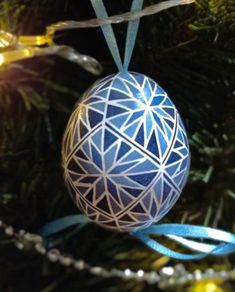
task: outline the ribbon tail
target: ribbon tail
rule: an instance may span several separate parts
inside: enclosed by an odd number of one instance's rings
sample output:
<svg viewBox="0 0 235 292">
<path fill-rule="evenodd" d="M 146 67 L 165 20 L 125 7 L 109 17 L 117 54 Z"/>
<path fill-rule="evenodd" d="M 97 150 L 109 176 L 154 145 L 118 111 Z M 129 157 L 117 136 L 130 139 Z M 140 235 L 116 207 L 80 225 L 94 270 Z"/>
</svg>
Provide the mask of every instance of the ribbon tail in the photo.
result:
<svg viewBox="0 0 235 292">
<path fill-rule="evenodd" d="M 57 233 L 65 230 L 71 227 L 72 226 L 82 224 L 86 224 L 90 222 L 88 218 L 84 215 L 70 215 L 72 216 L 67 216 L 56 220 L 49 223 L 45 225 L 39 230 L 39 234 L 44 238 L 51 236 Z"/>
</svg>

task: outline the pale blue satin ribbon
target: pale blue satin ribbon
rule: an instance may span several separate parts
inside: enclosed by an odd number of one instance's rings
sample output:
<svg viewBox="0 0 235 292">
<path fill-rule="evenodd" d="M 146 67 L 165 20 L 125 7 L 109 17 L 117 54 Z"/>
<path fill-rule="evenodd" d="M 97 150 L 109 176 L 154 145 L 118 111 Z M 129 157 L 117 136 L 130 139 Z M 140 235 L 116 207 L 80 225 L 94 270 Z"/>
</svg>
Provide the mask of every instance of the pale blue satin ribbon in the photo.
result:
<svg viewBox="0 0 235 292">
<path fill-rule="evenodd" d="M 147 228 L 131 233 L 133 235 L 152 249 L 162 254 L 172 258 L 183 260 L 201 259 L 209 255 L 217 256 L 221 256 L 235 252 L 235 235 L 231 233 L 216 229 L 208 227 L 202 226 L 188 225 L 182 224 L 155 224 Z M 151 238 L 150 235 L 159 235 L 167 237 L 173 240 L 188 249 L 193 251 L 200 252 L 195 254 L 187 254 L 176 252 L 160 244 L 156 241 Z M 200 242 L 199 240 L 206 240 L 218 242 L 216 244 Z M 189 239 L 187 238 L 196 238 L 197 241 Z"/>
<path fill-rule="evenodd" d="M 235 250 L 235 234 L 212 228 L 201 226 L 178 224 L 155 224 L 150 227 L 133 232 L 130 234 L 141 241 L 146 245 L 155 251 L 168 257 L 183 260 L 201 259 L 208 255 L 217 256 L 221 256 L 233 253 Z M 43 237 L 47 243 L 50 242 L 49 238 L 54 235 L 71 227 L 81 224 L 83 225 L 92 222 L 84 215 L 71 215 L 51 222 L 43 227 L 39 232 Z M 177 252 L 167 247 L 166 247 L 150 237 L 152 235 L 164 236 L 171 239 L 187 249 L 198 253 L 188 254 Z M 199 240 L 208 240 L 216 243 L 210 243 L 202 242 Z"/>
<path fill-rule="evenodd" d="M 39 230 L 39 234 L 44 238 L 46 238 L 64 230 L 71 227 L 75 225 L 81 224 L 85 224 L 90 222 L 90 221 L 87 216 L 78 214 L 80 215 L 72 215 L 60 218 L 49 223 L 45 225 Z"/>
<path fill-rule="evenodd" d="M 139 19 L 129 22 L 128 27 L 126 39 L 125 52 L 124 61 L 123 65 L 121 59 L 120 54 L 117 43 L 111 24 L 106 24 L 101 27 L 108 46 L 119 71 L 127 71 L 130 61 L 136 40 L 139 24 Z M 92 5 L 98 18 L 107 18 L 108 16 L 107 12 L 102 0 L 91 0 Z M 131 11 L 133 12 L 141 10 L 144 0 L 133 0 L 132 2 Z"/>
</svg>

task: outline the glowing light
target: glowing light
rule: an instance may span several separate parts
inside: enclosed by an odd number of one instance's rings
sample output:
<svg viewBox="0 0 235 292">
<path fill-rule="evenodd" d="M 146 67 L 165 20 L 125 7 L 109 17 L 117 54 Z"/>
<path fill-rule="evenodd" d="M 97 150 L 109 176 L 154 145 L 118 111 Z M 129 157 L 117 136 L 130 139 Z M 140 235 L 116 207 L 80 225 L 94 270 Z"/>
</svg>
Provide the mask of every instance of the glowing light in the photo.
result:
<svg viewBox="0 0 235 292">
<path fill-rule="evenodd" d="M 143 270 L 139 270 L 137 273 L 138 278 L 139 277 L 143 277 L 144 275 L 144 271 Z"/>
<path fill-rule="evenodd" d="M 221 286 L 219 285 L 221 284 L 220 282 L 215 280 L 216 281 L 208 280 L 204 280 L 197 282 L 188 290 L 191 292 L 202 292 L 200 291 L 209 292 L 223 292 L 223 290 Z"/>
<path fill-rule="evenodd" d="M 166 275 L 170 276 L 174 274 L 174 269 L 171 267 L 164 267 L 162 270 L 162 272 Z"/>
<path fill-rule="evenodd" d="M 0 54 L 0 65 L 1 67 L 4 63 L 4 58 L 3 54 Z"/>
<path fill-rule="evenodd" d="M 32 55 L 32 51 L 30 49 L 26 49 L 22 51 L 22 58 L 27 57 L 33 56 Z"/>
<path fill-rule="evenodd" d="M 127 277 L 131 275 L 131 270 L 130 269 L 126 269 L 124 272 L 125 276 L 127 276 Z"/>
</svg>

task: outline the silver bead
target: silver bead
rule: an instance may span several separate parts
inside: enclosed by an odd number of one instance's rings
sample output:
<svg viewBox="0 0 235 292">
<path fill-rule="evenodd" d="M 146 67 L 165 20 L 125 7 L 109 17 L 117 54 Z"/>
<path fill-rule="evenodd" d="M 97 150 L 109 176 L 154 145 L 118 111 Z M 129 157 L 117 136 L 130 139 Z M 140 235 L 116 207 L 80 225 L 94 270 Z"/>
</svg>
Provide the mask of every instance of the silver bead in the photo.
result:
<svg viewBox="0 0 235 292">
<path fill-rule="evenodd" d="M 91 273 L 97 275 L 101 275 L 102 271 L 102 268 L 100 267 L 91 267 L 90 270 Z"/>
<path fill-rule="evenodd" d="M 174 278 L 169 278 L 168 280 L 170 285 L 174 285 L 176 281 L 175 280 Z"/>
<path fill-rule="evenodd" d="M 216 272 L 211 268 L 210 268 L 206 270 L 205 273 L 207 275 L 211 276 Z"/>
<path fill-rule="evenodd" d="M 219 274 L 219 276 L 225 280 L 229 279 L 229 276 L 228 272 L 224 271 L 220 271 Z"/>
<path fill-rule="evenodd" d="M 124 272 L 124 276 L 126 277 L 130 277 L 131 275 L 131 270 L 129 269 L 125 269 Z"/>
<path fill-rule="evenodd" d="M 197 269 L 197 270 L 194 271 L 194 275 L 196 280 L 201 280 L 202 276 L 202 275 L 201 271 Z"/>
<path fill-rule="evenodd" d="M 23 243 L 19 242 L 17 242 L 15 243 L 16 247 L 20 250 L 23 250 L 24 248 L 24 247 Z"/>
<path fill-rule="evenodd" d="M 60 256 L 60 254 L 59 250 L 55 249 L 51 249 L 53 250 L 49 250 L 47 253 L 47 256 L 50 261 L 53 262 L 53 263 L 58 261 Z"/>
<path fill-rule="evenodd" d="M 73 259 L 71 257 L 65 256 L 60 256 L 59 259 L 60 263 L 65 266 L 67 267 L 71 265 L 73 263 Z"/>
<path fill-rule="evenodd" d="M 129 277 L 125 275 L 125 269 L 124 271 L 122 270 L 117 269 L 113 268 L 110 272 L 108 271 L 105 272 L 110 274 L 110 276 L 114 276 L 125 279 L 126 278 L 127 278 Z M 128 268 L 127 270 L 129 270 Z"/>
<path fill-rule="evenodd" d="M 80 260 L 78 262 L 77 260 L 74 264 L 75 269 L 79 270 L 83 270 L 85 268 L 85 264 L 84 261 Z"/>
<path fill-rule="evenodd" d="M 12 226 L 9 226 L 5 228 L 5 234 L 7 234 L 9 236 L 13 236 L 14 234 L 14 230 Z"/>
<path fill-rule="evenodd" d="M 160 276 L 155 272 L 151 272 L 149 273 L 148 274 L 147 281 L 149 284 L 153 284 L 157 283 L 160 279 Z"/>
<path fill-rule="evenodd" d="M 184 275 L 186 272 L 185 268 L 183 264 L 177 264 L 173 269 L 178 273 Z"/>
<path fill-rule="evenodd" d="M 194 277 L 192 274 L 189 273 L 185 276 L 186 280 L 191 281 L 195 278 Z"/>
<path fill-rule="evenodd" d="M 44 246 L 40 243 L 37 243 L 35 246 L 36 251 L 41 254 L 44 255 L 46 254 L 46 250 Z"/>
<path fill-rule="evenodd" d="M 26 233 L 24 235 L 24 239 L 31 242 L 40 243 L 41 243 L 42 245 L 43 241 L 42 237 L 36 234 Z"/>
<path fill-rule="evenodd" d="M 22 229 L 20 230 L 19 231 L 19 235 L 22 236 L 26 234 L 26 231 Z"/>
<path fill-rule="evenodd" d="M 144 275 L 144 271 L 142 270 L 138 270 L 137 273 L 137 277 L 142 278 Z"/>
<path fill-rule="evenodd" d="M 161 271 L 164 275 L 171 276 L 174 274 L 174 268 L 172 267 L 165 267 L 164 268 L 163 267 Z"/>
</svg>

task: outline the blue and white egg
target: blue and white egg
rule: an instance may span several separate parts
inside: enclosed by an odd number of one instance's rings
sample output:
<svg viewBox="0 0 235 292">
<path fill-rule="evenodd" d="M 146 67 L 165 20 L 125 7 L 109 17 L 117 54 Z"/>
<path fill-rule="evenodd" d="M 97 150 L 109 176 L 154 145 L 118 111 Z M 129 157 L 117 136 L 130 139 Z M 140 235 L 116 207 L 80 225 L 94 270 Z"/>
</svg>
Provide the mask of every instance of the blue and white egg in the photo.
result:
<svg viewBox="0 0 235 292">
<path fill-rule="evenodd" d="M 190 156 L 188 142 L 184 126 L 176 108 L 164 90 L 153 80 L 142 74 L 131 72 L 121 72 L 107 77 L 96 82 L 83 96 L 81 100 L 77 105 L 69 121 L 64 135 L 62 155 L 66 183 L 79 209 L 93 221 L 104 227 L 119 231 L 133 231 L 147 227 L 153 223 L 159 221 L 172 207 L 178 199 L 187 180 L 190 162 Z"/>
</svg>

